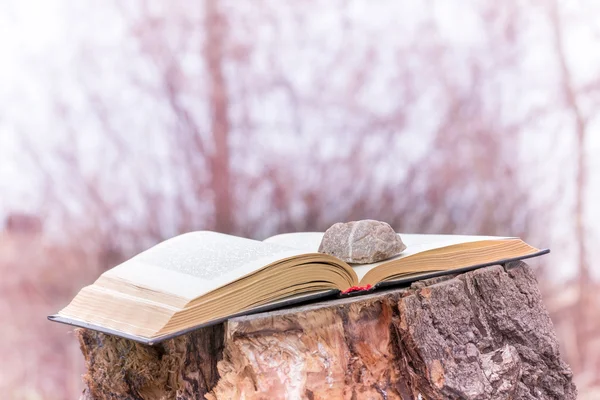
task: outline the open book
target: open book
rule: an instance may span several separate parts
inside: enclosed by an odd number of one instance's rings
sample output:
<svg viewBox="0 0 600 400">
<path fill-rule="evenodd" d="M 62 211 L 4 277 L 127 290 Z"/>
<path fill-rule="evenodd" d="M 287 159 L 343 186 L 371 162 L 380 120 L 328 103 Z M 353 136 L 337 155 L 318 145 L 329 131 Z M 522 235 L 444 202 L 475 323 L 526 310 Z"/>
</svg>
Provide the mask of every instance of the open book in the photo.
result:
<svg viewBox="0 0 600 400">
<path fill-rule="evenodd" d="M 407 247 L 400 255 L 384 261 L 363 265 L 350 265 L 332 256 L 316 252 L 324 233 L 296 233 L 277 235 L 262 242 L 208 231 L 200 231 L 181 235 L 163 242 L 104 273 L 91 285 L 83 288 L 66 308 L 49 318 L 56 321 L 89 328 L 152 344 L 202 326 L 219 322 L 231 316 L 270 309 L 319 297 L 336 295 L 355 286 L 372 285 L 376 287 L 410 282 L 418 279 L 531 257 L 549 252 L 535 248 L 516 238 L 445 235 L 420 235 L 400 234 Z"/>
</svg>

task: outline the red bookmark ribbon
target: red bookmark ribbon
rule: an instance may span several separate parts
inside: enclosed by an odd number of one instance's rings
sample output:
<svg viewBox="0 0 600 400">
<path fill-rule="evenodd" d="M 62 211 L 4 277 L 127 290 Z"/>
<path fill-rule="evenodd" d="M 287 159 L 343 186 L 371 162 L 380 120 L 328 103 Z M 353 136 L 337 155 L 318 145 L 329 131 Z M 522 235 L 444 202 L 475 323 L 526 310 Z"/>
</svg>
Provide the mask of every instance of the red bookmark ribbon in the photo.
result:
<svg viewBox="0 0 600 400">
<path fill-rule="evenodd" d="M 367 286 L 353 286 L 349 288 L 342 292 L 340 293 L 343 295 L 354 292 L 370 290 L 372 287 L 372 285 L 370 284 L 365 285 Z"/>
</svg>

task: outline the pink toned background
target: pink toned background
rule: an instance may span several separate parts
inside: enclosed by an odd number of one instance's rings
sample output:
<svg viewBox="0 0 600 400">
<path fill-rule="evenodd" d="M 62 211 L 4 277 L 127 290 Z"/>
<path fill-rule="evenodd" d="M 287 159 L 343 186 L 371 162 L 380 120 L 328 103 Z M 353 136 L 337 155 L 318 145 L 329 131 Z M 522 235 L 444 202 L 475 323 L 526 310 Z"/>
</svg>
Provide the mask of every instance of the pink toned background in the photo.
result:
<svg viewBox="0 0 600 400">
<path fill-rule="evenodd" d="M 45 317 L 65 305 L 82 285 L 91 283 L 103 270 L 164 239 L 190 230 L 210 229 L 260 239 L 281 232 L 327 229 L 333 222 L 369 218 L 386 220 L 399 232 L 516 235 L 539 247 L 551 247 L 551 255 L 532 261 L 566 359 L 571 364 L 582 399 L 600 399 L 600 305 L 598 300 L 600 215 L 600 3 L 591 0 L 423 1 L 389 0 L 263 0 L 129 1 L 5 0 L 0 8 L 0 395 L 1 399 L 76 399 L 81 389 L 82 358 L 70 328 L 45 321 Z"/>
</svg>

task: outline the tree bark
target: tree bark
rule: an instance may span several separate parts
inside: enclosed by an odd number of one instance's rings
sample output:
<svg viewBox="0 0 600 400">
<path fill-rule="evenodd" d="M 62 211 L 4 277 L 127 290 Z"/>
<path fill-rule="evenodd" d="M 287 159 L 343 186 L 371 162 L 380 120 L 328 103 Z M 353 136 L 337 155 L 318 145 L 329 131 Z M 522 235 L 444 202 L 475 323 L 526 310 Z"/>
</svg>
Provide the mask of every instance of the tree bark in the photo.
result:
<svg viewBox="0 0 600 400">
<path fill-rule="evenodd" d="M 150 347 L 86 330 L 77 331 L 88 370 L 84 378 L 87 386 L 82 399 L 271 399 L 534 399 L 576 399 L 576 392 L 569 367 L 561 360 L 554 331 L 530 269 L 525 263 L 514 263 L 505 267 L 494 266 L 458 275 L 417 282 L 410 287 L 232 319 L 225 324 L 205 329 Z"/>
</svg>

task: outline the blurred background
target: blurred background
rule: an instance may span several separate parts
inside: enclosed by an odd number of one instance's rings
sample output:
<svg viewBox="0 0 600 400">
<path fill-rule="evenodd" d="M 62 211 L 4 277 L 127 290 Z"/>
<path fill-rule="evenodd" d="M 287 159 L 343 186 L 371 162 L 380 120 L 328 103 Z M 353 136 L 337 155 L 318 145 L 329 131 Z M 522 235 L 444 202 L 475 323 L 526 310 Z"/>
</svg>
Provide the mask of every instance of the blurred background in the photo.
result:
<svg viewBox="0 0 600 400">
<path fill-rule="evenodd" d="M 398 232 L 453 233 L 520 236 L 535 246 L 552 248 L 552 254 L 531 261 L 582 399 L 600 399 L 600 299 L 595 295 L 600 277 L 600 209 L 596 206 L 600 192 L 600 2 L 588 0 L 426 1 L 390 0 L 256 0 L 134 1 L 0 0 L 0 394 L 7 399 L 77 399 L 82 387 L 83 361 L 71 328 L 46 322 L 46 316 L 64 307 L 81 287 L 94 281 L 100 273 L 161 240 L 187 231 L 207 229 L 260 239 L 282 232 L 324 230 L 334 222 L 370 218 L 388 221 Z"/>
</svg>

